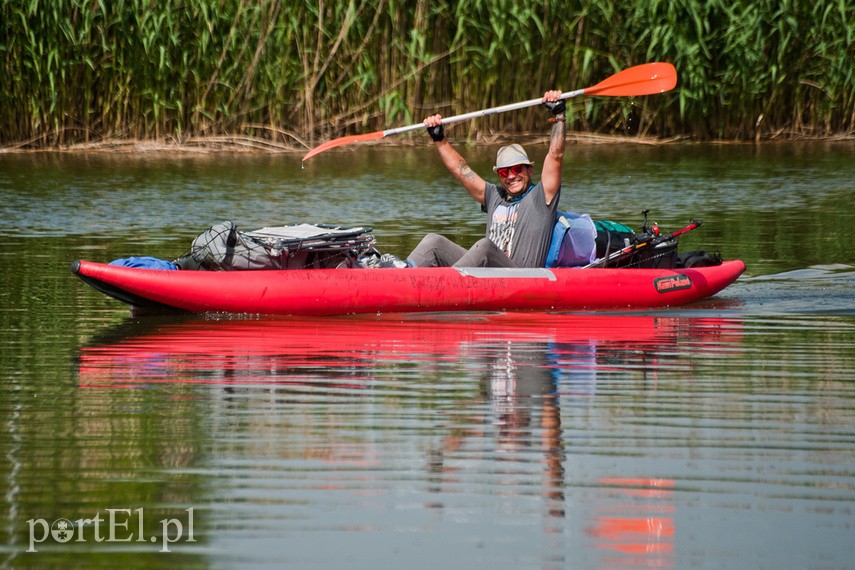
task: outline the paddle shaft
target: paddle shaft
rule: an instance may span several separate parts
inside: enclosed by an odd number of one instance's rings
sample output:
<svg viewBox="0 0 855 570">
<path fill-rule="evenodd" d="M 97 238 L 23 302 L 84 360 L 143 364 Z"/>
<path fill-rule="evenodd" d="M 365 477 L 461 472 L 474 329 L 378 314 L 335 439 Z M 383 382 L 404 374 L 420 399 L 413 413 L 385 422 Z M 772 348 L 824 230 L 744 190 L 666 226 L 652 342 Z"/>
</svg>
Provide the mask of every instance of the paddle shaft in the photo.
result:
<svg viewBox="0 0 855 570">
<path fill-rule="evenodd" d="M 450 117 L 442 117 L 442 124 L 446 125 L 473 119 L 535 106 L 542 104 L 543 98 L 537 98 L 529 100 L 495 107 L 467 113 Z M 382 131 L 384 137 L 426 128 L 424 122 L 410 125 L 386 130 Z M 558 99 L 567 99 L 580 96 L 585 93 L 585 89 L 578 90 L 562 93 Z"/>
</svg>

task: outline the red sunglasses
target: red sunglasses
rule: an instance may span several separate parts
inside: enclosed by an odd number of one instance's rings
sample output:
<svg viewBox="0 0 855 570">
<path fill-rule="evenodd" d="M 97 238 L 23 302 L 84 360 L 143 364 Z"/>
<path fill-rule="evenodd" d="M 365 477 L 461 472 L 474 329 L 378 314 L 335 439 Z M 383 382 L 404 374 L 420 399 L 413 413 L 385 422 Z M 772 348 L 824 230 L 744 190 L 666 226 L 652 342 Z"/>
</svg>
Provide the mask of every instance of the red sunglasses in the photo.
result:
<svg viewBox="0 0 855 570">
<path fill-rule="evenodd" d="M 515 175 L 521 174 L 523 170 L 526 165 L 522 164 L 518 164 L 510 167 L 503 167 L 496 170 L 497 174 L 502 178 L 508 177 L 509 173 L 513 173 Z"/>
</svg>

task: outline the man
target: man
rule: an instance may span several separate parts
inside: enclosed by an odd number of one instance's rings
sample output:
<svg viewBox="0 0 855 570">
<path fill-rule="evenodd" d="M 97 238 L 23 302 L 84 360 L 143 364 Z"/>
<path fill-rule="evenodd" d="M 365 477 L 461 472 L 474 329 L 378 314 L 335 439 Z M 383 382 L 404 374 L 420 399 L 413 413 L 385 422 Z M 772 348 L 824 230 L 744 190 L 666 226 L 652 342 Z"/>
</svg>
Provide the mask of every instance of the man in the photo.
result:
<svg viewBox="0 0 855 570">
<path fill-rule="evenodd" d="M 468 250 L 437 234 L 427 234 L 409 256 L 409 261 L 417 267 L 445 266 L 466 267 L 543 267 L 551 238 L 559 200 L 566 131 L 565 122 L 565 102 L 559 99 L 561 91 L 554 90 L 544 93 L 543 104 L 553 112 L 553 123 L 548 152 L 544 160 L 539 184 L 532 183 L 533 163 L 518 143 L 503 147 L 498 151 L 494 171 L 499 177 L 500 185 L 488 183 L 471 169 L 467 163 L 445 138 L 441 114 L 428 117 L 424 122 L 444 164 L 488 215 L 486 237 L 478 241 Z"/>
</svg>

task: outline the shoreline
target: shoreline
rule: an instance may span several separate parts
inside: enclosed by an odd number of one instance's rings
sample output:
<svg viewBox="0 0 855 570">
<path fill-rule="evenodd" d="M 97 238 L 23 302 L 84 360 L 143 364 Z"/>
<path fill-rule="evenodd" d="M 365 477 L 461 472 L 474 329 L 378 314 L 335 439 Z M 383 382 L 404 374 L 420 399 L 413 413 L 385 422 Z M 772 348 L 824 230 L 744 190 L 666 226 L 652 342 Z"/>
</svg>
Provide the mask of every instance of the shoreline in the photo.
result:
<svg viewBox="0 0 855 570">
<path fill-rule="evenodd" d="M 0 155 L 23 154 L 84 154 L 88 153 L 141 154 L 178 153 L 190 155 L 205 154 L 234 154 L 238 153 L 257 154 L 304 154 L 314 147 L 282 143 L 266 139 L 239 135 L 225 135 L 209 137 L 190 137 L 184 140 L 169 138 L 161 140 L 141 140 L 121 139 L 48 147 L 32 147 L 29 142 L 12 143 L 0 147 Z M 832 135 L 788 135 L 754 140 L 742 139 L 716 139 L 699 141 L 690 136 L 680 136 L 665 138 L 641 136 L 607 135 L 571 132 L 567 134 L 567 142 L 571 144 L 602 145 L 608 144 L 657 146 L 679 144 L 716 145 L 750 145 L 781 144 L 807 142 L 855 142 L 855 133 Z M 498 145 L 519 142 L 530 144 L 548 143 L 548 135 L 541 133 L 521 133 L 512 135 L 480 135 L 472 140 L 453 141 L 461 146 Z M 402 146 L 411 147 L 427 145 L 431 142 L 412 136 L 403 136 L 365 143 L 357 143 L 353 146 Z"/>
</svg>

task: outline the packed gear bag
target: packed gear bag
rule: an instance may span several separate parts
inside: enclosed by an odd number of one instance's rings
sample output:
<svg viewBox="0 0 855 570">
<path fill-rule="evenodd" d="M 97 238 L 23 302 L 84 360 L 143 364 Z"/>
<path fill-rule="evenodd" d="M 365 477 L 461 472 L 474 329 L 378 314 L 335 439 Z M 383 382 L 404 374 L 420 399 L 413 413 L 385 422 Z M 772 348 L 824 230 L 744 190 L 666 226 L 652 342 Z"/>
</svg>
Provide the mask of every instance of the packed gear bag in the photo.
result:
<svg viewBox="0 0 855 570">
<path fill-rule="evenodd" d="M 547 254 L 546 267 L 550 268 L 559 267 L 576 267 L 586 265 L 597 258 L 597 228 L 588 214 L 581 215 L 570 212 L 559 212 L 553 231 L 551 242 Z"/>
<path fill-rule="evenodd" d="M 376 240 L 371 233 L 372 228 L 303 224 L 292 226 L 269 227 L 247 232 L 239 231 L 233 222 L 226 221 L 213 226 L 201 234 L 192 242 L 191 251 L 174 262 L 183 269 L 222 270 L 251 270 L 356 267 L 359 256 L 371 249 Z"/>
<path fill-rule="evenodd" d="M 110 262 L 109 265 L 115 266 L 135 268 L 166 270 L 176 270 L 180 268 L 174 263 L 170 261 L 148 256 L 129 256 L 131 257 L 117 259 Z"/>
<path fill-rule="evenodd" d="M 623 249 L 653 237 L 648 229 L 639 234 L 627 225 L 608 220 L 593 220 L 586 214 L 581 215 L 570 212 L 559 212 L 547 257 L 546 267 L 583 267 L 597 260 L 602 260 Z M 613 268 L 678 268 L 677 243 L 676 238 L 642 248 L 597 266 Z"/>
<path fill-rule="evenodd" d="M 683 268 L 706 267 L 722 265 L 722 256 L 717 252 L 710 253 L 705 251 L 696 250 L 678 254 L 677 268 Z"/>
<path fill-rule="evenodd" d="M 672 269 L 677 267 L 677 256 L 678 240 L 675 238 L 668 240 L 662 241 L 654 245 L 643 247 L 617 259 L 606 263 L 601 267 L 616 268 L 641 268 Z"/>
<path fill-rule="evenodd" d="M 597 233 L 596 240 L 597 258 L 602 258 L 607 256 L 636 242 L 636 232 L 630 227 L 624 224 L 607 220 L 596 220 L 594 223 Z"/>
</svg>

